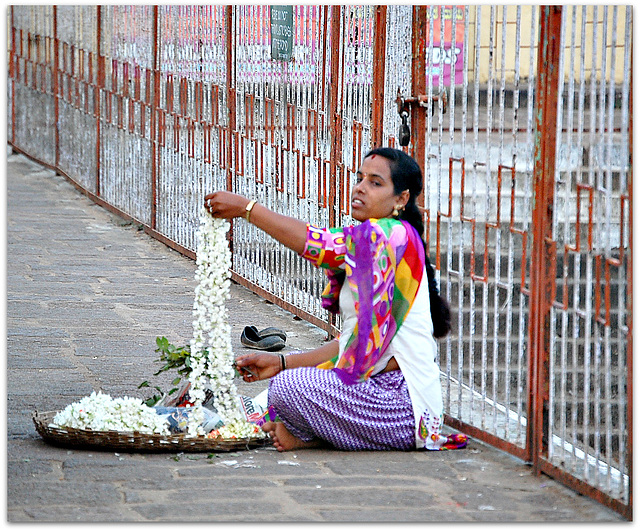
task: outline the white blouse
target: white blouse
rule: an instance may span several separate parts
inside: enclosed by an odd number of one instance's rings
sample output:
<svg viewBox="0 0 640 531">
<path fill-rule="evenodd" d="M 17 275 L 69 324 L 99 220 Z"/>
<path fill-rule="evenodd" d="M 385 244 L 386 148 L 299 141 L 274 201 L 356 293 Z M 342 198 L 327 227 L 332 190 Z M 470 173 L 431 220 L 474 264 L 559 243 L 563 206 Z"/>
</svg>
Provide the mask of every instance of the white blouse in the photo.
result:
<svg viewBox="0 0 640 531">
<path fill-rule="evenodd" d="M 440 434 L 443 412 L 443 403 L 439 368 L 437 364 L 437 344 L 433 336 L 433 325 L 430 312 L 429 292 L 426 271 L 423 271 L 423 280 L 418 289 L 413 305 L 386 351 L 374 366 L 373 375 L 379 373 L 385 368 L 391 357 L 395 358 L 408 386 L 409 393 L 412 403 L 416 425 L 416 448 L 437 449 L 447 440 Z M 357 323 L 354 300 L 347 282 L 345 282 L 340 291 L 340 309 L 343 320 L 343 325 L 339 340 L 341 355 Z"/>
</svg>

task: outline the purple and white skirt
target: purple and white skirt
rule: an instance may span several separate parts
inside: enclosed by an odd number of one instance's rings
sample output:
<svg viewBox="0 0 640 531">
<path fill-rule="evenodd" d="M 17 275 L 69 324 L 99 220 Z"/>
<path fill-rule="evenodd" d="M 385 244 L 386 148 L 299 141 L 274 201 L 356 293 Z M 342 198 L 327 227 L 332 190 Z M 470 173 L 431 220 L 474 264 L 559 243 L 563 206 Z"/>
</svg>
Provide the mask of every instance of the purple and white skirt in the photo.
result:
<svg viewBox="0 0 640 531">
<path fill-rule="evenodd" d="M 352 385 L 345 385 L 332 370 L 304 367 L 282 371 L 271 380 L 268 393 L 268 401 L 291 434 L 304 441 L 320 439 L 342 450 L 411 450 L 415 448 L 415 427 L 413 409 L 406 382 L 400 369 L 376 375 L 363 382 Z"/>
</svg>

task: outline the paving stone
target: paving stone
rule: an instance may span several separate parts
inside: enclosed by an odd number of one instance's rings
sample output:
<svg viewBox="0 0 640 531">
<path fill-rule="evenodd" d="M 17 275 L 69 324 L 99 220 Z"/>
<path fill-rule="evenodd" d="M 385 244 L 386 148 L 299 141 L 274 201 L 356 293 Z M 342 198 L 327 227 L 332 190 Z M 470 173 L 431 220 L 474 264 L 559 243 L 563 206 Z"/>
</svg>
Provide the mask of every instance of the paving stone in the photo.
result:
<svg viewBox="0 0 640 531">
<path fill-rule="evenodd" d="M 147 478 L 168 482 L 172 480 L 172 472 L 164 467 L 149 467 L 144 464 L 136 464 L 130 460 L 126 460 L 122 457 L 123 461 L 120 466 L 112 464 L 94 464 L 90 462 L 84 465 L 71 468 L 66 467 L 66 463 L 63 464 L 63 471 L 65 480 L 70 481 L 86 480 L 114 482 L 127 482 L 142 475 Z"/>
<path fill-rule="evenodd" d="M 108 507 L 89 507 L 65 506 L 43 507 L 30 507 L 25 509 L 26 519 L 9 519 L 9 521 L 16 522 L 31 522 L 35 521 L 42 522 L 58 523 L 67 522 L 85 522 L 93 524 L 133 522 L 142 520 L 143 519 L 130 508 L 122 505 L 112 505 Z"/>
<path fill-rule="evenodd" d="M 298 488 L 295 492 L 295 498 L 297 503 L 312 505 L 329 506 L 368 507 L 393 507 L 398 510 L 405 507 L 421 507 L 431 502 L 433 496 L 426 489 L 418 490 L 413 485 L 393 488 L 381 483 L 379 488 L 366 487 L 350 488 Z"/>
<path fill-rule="evenodd" d="M 7 483 L 7 502 L 10 507 L 27 507 L 55 505 L 91 506 L 117 504 L 121 498 L 116 486 L 108 483 L 96 482 L 94 478 L 86 481 L 42 481 L 38 479 L 24 480 L 17 483 L 9 476 Z"/>
<path fill-rule="evenodd" d="M 179 499 L 179 503 L 155 504 L 151 503 L 138 506 L 133 505 L 132 509 L 137 512 L 148 521 L 177 522 L 203 522 L 212 521 L 216 522 L 233 521 L 248 521 L 257 522 L 268 521 L 277 515 L 277 502 L 270 501 L 266 510 L 262 507 L 257 506 L 253 499 L 237 500 L 220 502 L 193 500 L 193 494 L 188 498 Z"/>
<path fill-rule="evenodd" d="M 343 508 L 339 509 L 334 508 L 318 510 L 318 514 L 323 521 L 335 522 L 356 523 L 360 525 L 374 524 L 377 526 L 382 523 L 392 523 L 397 524 L 423 522 L 445 522 L 449 523 L 460 522 L 468 522 L 471 520 L 465 513 L 458 510 L 447 511 L 446 509 L 427 507 L 419 509 L 402 508 L 402 511 L 380 508 L 376 508 L 375 511 L 367 511 L 348 509 Z"/>
<path fill-rule="evenodd" d="M 21 461 L 12 461 L 7 464 L 7 476 L 16 477 L 31 477 L 51 475 L 54 469 L 52 463 L 48 461 L 40 459 L 35 459 L 25 458 Z"/>
</svg>

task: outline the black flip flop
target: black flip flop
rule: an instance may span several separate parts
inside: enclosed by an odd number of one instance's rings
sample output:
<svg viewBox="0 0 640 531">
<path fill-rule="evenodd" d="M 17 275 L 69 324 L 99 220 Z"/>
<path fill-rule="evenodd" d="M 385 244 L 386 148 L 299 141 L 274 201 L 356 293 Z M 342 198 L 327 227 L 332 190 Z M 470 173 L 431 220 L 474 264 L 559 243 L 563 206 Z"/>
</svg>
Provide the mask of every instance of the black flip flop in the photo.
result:
<svg viewBox="0 0 640 531">
<path fill-rule="evenodd" d="M 263 337 L 258 334 L 255 327 L 247 326 L 243 331 L 241 337 L 241 342 L 243 346 L 254 349 L 269 351 L 277 351 L 283 349 L 285 345 L 284 339 L 277 335 L 270 335 Z"/>
<path fill-rule="evenodd" d="M 261 338 L 263 338 L 271 336 L 275 336 L 279 337 L 284 341 L 286 341 L 287 337 L 285 332 L 277 328 L 273 327 L 268 327 L 262 330 L 258 331 L 257 327 L 253 326 L 249 326 L 245 328 L 250 328 Z"/>
</svg>

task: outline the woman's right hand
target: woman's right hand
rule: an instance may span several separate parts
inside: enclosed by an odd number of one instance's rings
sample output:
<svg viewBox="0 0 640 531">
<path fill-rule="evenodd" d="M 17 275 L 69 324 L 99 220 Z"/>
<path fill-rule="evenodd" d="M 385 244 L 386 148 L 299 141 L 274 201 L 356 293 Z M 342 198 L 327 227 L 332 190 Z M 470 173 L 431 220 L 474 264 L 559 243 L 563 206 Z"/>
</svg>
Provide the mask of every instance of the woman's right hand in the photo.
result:
<svg viewBox="0 0 640 531">
<path fill-rule="evenodd" d="M 205 195 L 205 208 L 211 213 L 213 217 L 231 219 L 238 217 L 242 217 L 246 214 L 246 210 L 249 200 L 243 196 L 225 191 L 220 191 Z"/>
<path fill-rule="evenodd" d="M 271 378 L 280 372 L 282 368 L 280 356 L 267 353 L 252 353 L 239 356 L 235 360 L 237 368 L 246 383 Z"/>
<path fill-rule="evenodd" d="M 244 196 L 225 191 L 218 191 L 205 196 L 204 206 L 214 218 L 230 219 L 243 217 L 248 218 L 247 221 L 259 228 L 298 254 L 302 253 L 305 249 L 307 233 L 307 226 L 306 222 L 281 214 L 277 213 L 258 203 L 253 203 L 249 215 L 247 215 L 247 208 L 252 202 Z"/>
</svg>

